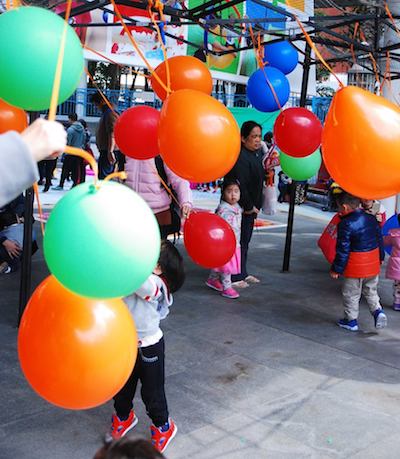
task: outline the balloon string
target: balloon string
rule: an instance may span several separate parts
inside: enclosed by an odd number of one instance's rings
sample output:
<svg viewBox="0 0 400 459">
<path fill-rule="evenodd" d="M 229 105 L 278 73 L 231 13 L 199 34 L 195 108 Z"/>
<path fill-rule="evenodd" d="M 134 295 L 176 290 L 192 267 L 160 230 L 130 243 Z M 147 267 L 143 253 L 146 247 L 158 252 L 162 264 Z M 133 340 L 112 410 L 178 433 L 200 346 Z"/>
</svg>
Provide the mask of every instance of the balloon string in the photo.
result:
<svg viewBox="0 0 400 459">
<path fill-rule="evenodd" d="M 80 157 L 87 161 L 90 165 L 94 173 L 94 182 L 95 186 L 97 185 L 98 177 L 98 166 L 96 161 L 94 157 L 85 151 L 79 148 L 68 146 L 65 147 L 65 152 L 68 154 Z"/>
<path fill-rule="evenodd" d="M 85 71 L 92 83 L 95 87 L 108 107 L 114 114 L 118 119 L 119 115 L 115 110 L 111 103 L 101 90 L 90 73 L 86 68 Z"/>
<path fill-rule="evenodd" d="M 368 54 L 371 60 L 373 67 L 375 78 L 377 83 L 380 85 L 380 80 L 377 63 L 372 53 L 370 51 Z M 359 32 L 361 40 L 365 42 L 367 41 L 365 36 L 360 26 Z"/>
<path fill-rule="evenodd" d="M 123 28 L 127 34 L 130 41 L 132 45 L 139 55 L 149 70 L 160 85 L 168 94 L 168 89 L 160 77 L 155 73 L 154 69 L 147 60 L 143 53 L 140 49 L 137 43 L 133 37 L 120 12 L 114 0 L 110 0 L 114 8 L 114 11 L 121 24 Z"/>
<path fill-rule="evenodd" d="M 384 2 L 385 10 L 389 18 L 395 29 L 396 33 L 400 36 L 400 31 L 396 24 L 392 14 L 386 2 L 386 1 Z"/>
<path fill-rule="evenodd" d="M 175 201 L 175 202 L 180 209 L 182 207 L 170 188 L 159 174 L 155 167 L 154 170 L 154 171 L 160 180 L 161 184 L 162 184 L 166 191 L 170 196 L 173 201 Z"/>
<path fill-rule="evenodd" d="M 93 53 L 99 56 L 113 64 L 118 66 L 122 68 L 127 67 L 111 59 L 105 55 L 97 51 L 86 45 L 83 45 L 84 48 Z M 131 70 L 132 72 L 136 74 L 144 77 L 148 79 L 152 78 L 148 75 L 142 72 L 134 70 Z"/>
<path fill-rule="evenodd" d="M 358 65 L 357 64 L 357 60 L 355 54 L 354 48 L 354 44 L 352 43 L 350 46 L 350 50 L 352 55 L 353 63 L 354 66 Z M 357 34 L 359 26 L 359 22 L 356 22 L 354 29 L 353 36 L 353 41 L 355 41 Z M 358 85 L 359 83 L 359 73 L 356 69 L 356 79 Z"/>
<path fill-rule="evenodd" d="M 166 70 L 167 84 L 167 96 L 172 93 L 171 88 L 171 84 L 170 69 L 168 60 L 167 51 L 161 36 L 161 34 L 159 26 L 155 20 L 154 15 L 151 9 L 151 6 L 152 0 L 149 0 L 149 5 L 148 12 L 151 19 L 156 30 L 158 39 L 159 42 L 163 53 L 165 64 Z M 163 18 L 163 6 L 162 3 L 159 9 L 160 18 Z"/>
<path fill-rule="evenodd" d="M 67 0 L 67 3 L 65 15 L 64 25 L 61 37 L 60 45 L 57 64 L 55 74 L 49 110 L 49 114 L 48 118 L 51 122 L 55 120 L 61 81 L 64 56 L 66 43 L 66 39 L 68 28 L 69 27 L 68 22 L 70 15 L 71 10 L 72 0 Z"/>
<path fill-rule="evenodd" d="M 344 88 L 344 84 L 342 82 L 333 70 L 325 60 L 322 56 L 313 42 L 311 38 L 305 29 L 303 25 L 297 16 L 298 15 L 294 15 L 294 17 L 304 35 L 307 42 L 321 62 L 326 68 L 335 78 L 338 81 L 340 88 Z"/>
<path fill-rule="evenodd" d="M 44 236 L 44 219 L 41 204 L 40 200 L 39 195 L 38 183 L 36 181 L 33 185 L 34 192 L 38 207 L 39 216 L 40 220 L 41 232 L 42 236 Z"/>
<path fill-rule="evenodd" d="M 127 176 L 126 172 L 122 171 L 120 172 L 115 172 L 108 175 L 107 175 L 103 181 L 103 182 L 107 182 L 114 178 L 118 178 L 122 180 L 126 180 Z"/>
</svg>

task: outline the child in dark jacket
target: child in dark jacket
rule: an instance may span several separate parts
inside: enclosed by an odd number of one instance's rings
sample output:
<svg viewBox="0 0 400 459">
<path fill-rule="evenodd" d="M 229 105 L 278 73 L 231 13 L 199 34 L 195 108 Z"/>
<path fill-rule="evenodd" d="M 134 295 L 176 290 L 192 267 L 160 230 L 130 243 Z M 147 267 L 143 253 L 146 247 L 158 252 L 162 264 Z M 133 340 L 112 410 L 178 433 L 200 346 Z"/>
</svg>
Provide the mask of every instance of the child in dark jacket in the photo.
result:
<svg viewBox="0 0 400 459">
<path fill-rule="evenodd" d="M 384 328 L 387 324 L 387 318 L 383 311 L 377 289 L 379 278 L 380 266 L 384 258 L 383 242 L 380 228 L 376 218 L 360 208 L 360 199 L 346 193 L 342 193 L 336 198 L 341 218 L 338 228 L 336 251 L 336 256 L 332 265 L 330 274 L 332 278 L 337 279 L 340 275 L 344 276 L 342 291 L 345 317 L 338 322 L 339 327 L 356 332 L 358 328 L 359 303 L 362 293 L 368 304 L 370 311 L 374 318 L 376 329 Z"/>
</svg>

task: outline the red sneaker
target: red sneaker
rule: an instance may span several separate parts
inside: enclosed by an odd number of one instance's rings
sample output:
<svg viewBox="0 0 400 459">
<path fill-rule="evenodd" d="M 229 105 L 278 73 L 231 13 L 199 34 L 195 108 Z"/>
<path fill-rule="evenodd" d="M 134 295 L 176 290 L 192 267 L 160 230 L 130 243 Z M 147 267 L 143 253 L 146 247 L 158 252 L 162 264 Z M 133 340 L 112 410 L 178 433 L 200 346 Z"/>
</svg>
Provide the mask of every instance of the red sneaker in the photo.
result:
<svg viewBox="0 0 400 459">
<path fill-rule="evenodd" d="M 109 443 L 110 442 L 116 439 L 118 439 L 126 435 L 131 429 L 137 425 L 138 419 L 135 414 L 132 409 L 127 420 L 120 420 L 115 412 L 112 416 L 112 423 L 110 429 L 110 431 L 106 433 L 105 438 L 105 442 Z"/>
<path fill-rule="evenodd" d="M 173 420 L 169 418 L 169 429 L 163 433 L 160 429 L 162 428 L 151 425 L 151 431 L 152 443 L 155 448 L 160 452 L 164 452 L 167 447 L 172 439 L 173 439 L 177 432 L 177 428 Z"/>
</svg>

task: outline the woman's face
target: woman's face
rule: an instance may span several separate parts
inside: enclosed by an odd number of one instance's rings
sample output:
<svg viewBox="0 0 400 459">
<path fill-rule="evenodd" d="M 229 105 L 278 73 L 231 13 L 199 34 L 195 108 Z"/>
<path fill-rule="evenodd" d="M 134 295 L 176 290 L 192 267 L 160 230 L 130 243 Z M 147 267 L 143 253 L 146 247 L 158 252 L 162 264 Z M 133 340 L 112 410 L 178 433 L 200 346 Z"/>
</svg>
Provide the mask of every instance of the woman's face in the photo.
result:
<svg viewBox="0 0 400 459">
<path fill-rule="evenodd" d="M 258 150 L 261 146 L 262 133 L 260 128 L 256 125 L 251 131 L 247 138 L 243 137 L 242 138 L 242 143 L 245 148 L 250 151 L 254 151 Z"/>
</svg>

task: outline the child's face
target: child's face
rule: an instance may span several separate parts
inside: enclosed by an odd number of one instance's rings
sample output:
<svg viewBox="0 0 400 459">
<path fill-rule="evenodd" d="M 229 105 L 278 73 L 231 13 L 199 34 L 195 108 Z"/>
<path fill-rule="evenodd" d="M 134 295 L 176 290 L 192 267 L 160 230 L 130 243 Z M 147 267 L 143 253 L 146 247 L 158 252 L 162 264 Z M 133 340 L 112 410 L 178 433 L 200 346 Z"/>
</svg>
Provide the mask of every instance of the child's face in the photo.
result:
<svg viewBox="0 0 400 459">
<path fill-rule="evenodd" d="M 227 187 L 224 191 L 224 196 L 223 194 L 224 202 L 225 200 L 228 204 L 233 205 L 237 203 L 239 201 L 240 197 L 240 190 L 238 185 L 232 184 Z"/>
<path fill-rule="evenodd" d="M 372 200 L 370 200 L 362 199 L 361 202 L 363 208 L 367 210 L 372 208 L 373 206 L 374 201 Z"/>
</svg>

